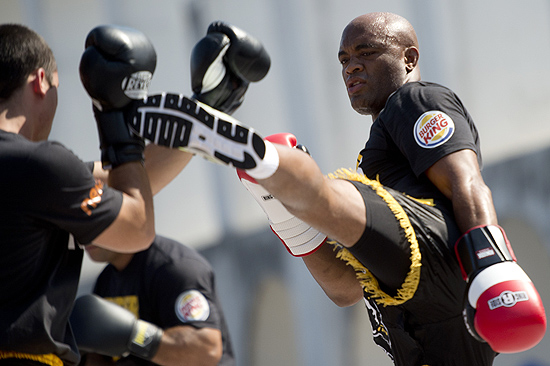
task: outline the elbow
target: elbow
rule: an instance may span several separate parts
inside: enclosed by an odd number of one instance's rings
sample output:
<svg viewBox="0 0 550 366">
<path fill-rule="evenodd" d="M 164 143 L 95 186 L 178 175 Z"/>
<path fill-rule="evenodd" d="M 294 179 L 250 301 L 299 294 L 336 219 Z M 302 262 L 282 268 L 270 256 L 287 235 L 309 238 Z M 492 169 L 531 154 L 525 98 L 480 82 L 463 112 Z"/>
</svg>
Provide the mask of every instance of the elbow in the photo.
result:
<svg viewBox="0 0 550 366">
<path fill-rule="evenodd" d="M 210 347 L 210 349 L 205 352 L 205 359 L 204 357 L 205 362 L 205 366 L 216 366 L 220 362 L 222 355 L 222 348 L 221 346 L 217 347 Z"/>
<path fill-rule="evenodd" d="M 152 218 L 147 220 L 143 234 L 145 244 L 146 248 L 148 248 L 154 240 L 156 236 L 155 224 L 154 223 L 154 218 Z"/>
<path fill-rule="evenodd" d="M 223 346 L 221 338 L 221 333 L 219 339 L 213 342 L 204 342 L 202 350 L 202 355 L 199 357 L 200 361 L 198 361 L 197 365 L 206 366 L 214 366 L 218 365 L 222 357 L 223 353 Z"/>
<path fill-rule="evenodd" d="M 200 366 L 215 366 L 219 364 L 223 354 L 223 346 L 221 333 L 218 329 L 206 328 L 196 329 L 188 325 L 182 325 L 164 330 L 163 339 L 156 356 L 151 360 L 159 365 L 170 366 L 182 365 L 182 360 L 186 360 L 186 364 Z"/>
<path fill-rule="evenodd" d="M 154 225 L 147 223 L 140 228 L 138 237 L 135 241 L 135 249 L 139 251 L 145 250 L 149 248 L 152 244 L 156 237 L 156 233 Z"/>
<path fill-rule="evenodd" d="M 204 366 L 214 366 L 218 365 L 222 357 L 223 353 L 223 346 L 221 336 L 221 332 L 219 338 L 217 336 L 215 340 L 210 339 L 210 340 L 203 339 L 202 345 L 197 348 L 201 350 L 196 354 L 197 358 L 197 365 Z M 189 357 L 188 351 L 183 353 L 188 357 Z M 182 353 L 182 357 L 184 356 Z"/>
<path fill-rule="evenodd" d="M 154 215 L 153 213 L 147 213 L 135 219 L 134 224 L 134 232 L 136 237 L 134 242 L 136 249 L 140 250 L 144 250 L 149 248 L 154 240 L 156 235 Z"/>
<path fill-rule="evenodd" d="M 155 226 L 155 219 L 153 205 L 139 199 L 133 199 L 125 195 L 123 201 L 122 206 L 114 223 L 112 224 L 110 229 L 116 233 L 115 236 L 118 241 L 122 240 L 124 244 L 120 244 L 120 247 L 126 247 L 127 251 L 133 252 L 145 250 L 150 247 L 155 238 L 156 233 Z"/>
<path fill-rule="evenodd" d="M 139 252 L 148 249 L 152 244 L 156 237 L 156 233 L 154 225 L 147 224 L 143 223 L 145 224 L 135 226 L 124 234 L 122 239 L 126 245 L 126 251 L 134 253 L 135 252 Z"/>
<path fill-rule="evenodd" d="M 156 235 L 155 224 L 155 218 L 153 208 L 146 209 L 145 214 L 140 221 L 141 223 L 139 226 L 143 240 L 142 243 L 145 249 L 149 248 L 154 240 Z"/>
<path fill-rule="evenodd" d="M 354 305 L 358 303 L 363 297 L 363 290 L 360 286 L 353 289 L 353 291 L 349 291 L 334 293 L 335 292 L 330 293 L 326 291 L 325 292 L 329 298 L 333 303 L 339 307 L 349 307 Z"/>
<path fill-rule="evenodd" d="M 141 249 L 139 249 L 140 251 L 148 249 L 152 244 L 155 238 L 156 234 L 154 227 L 145 233 L 143 234 L 142 238 L 140 245 Z"/>
<path fill-rule="evenodd" d="M 331 299 L 336 306 L 341 307 L 349 307 L 354 305 L 358 303 L 362 297 L 360 298 L 343 297 L 339 297 L 337 298 L 331 298 Z"/>
<path fill-rule="evenodd" d="M 173 366 L 181 365 L 181 359 L 187 359 L 191 364 L 199 366 L 217 366 L 222 358 L 222 347 L 209 347 L 207 348 L 203 348 L 198 358 L 194 358 L 190 356 L 188 352 L 181 352 L 178 358 L 174 360 Z"/>
<path fill-rule="evenodd" d="M 154 224 L 154 220 L 148 219 L 150 220 L 136 220 L 134 225 L 129 226 L 122 238 L 128 247 L 127 249 L 131 252 L 137 252 L 145 250 L 149 248 L 152 244 L 156 236 L 156 232 Z"/>
<path fill-rule="evenodd" d="M 189 353 L 186 347 L 180 347 L 180 350 L 173 354 L 167 358 L 158 359 L 158 355 L 152 360 L 160 365 L 169 366 L 179 366 L 182 364 L 182 360 L 187 360 L 189 364 L 200 366 L 217 366 L 220 361 L 222 356 L 222 352 L 221 347 L 219 350 L 210 348 L 208 349 L 203 349 L 199 351 L 195 354 L 189 354 Z"/>
</svg>

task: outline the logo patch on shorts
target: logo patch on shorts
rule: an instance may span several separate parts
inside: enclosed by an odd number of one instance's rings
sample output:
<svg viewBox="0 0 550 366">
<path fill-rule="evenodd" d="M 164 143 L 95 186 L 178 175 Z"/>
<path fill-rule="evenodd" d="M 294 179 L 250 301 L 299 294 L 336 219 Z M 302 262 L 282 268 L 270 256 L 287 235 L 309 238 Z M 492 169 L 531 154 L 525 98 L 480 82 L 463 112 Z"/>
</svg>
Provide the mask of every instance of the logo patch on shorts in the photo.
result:
<svg viewBox="0 0 550 366">
<path fill-rule="evenodd" d="M 421 115 L 416 122 L 413 131 L 415 140 L 420 147 L 427 148 L 435 148 L 447 142 L 452 136 L 455 130 L 455 126 L 453 120 L 446 114 L 440 111 L 428 111 Z"/>
<path fill-rule="evenodd" d="M 210 311 L 208 302 L 202 293 L 197 290 L 189 290 L 183 293 L 176 299 L 175 310 L 176 314 L 182 322 L 199 321 L 204 321 L 209 317 Z"/>
</svg>

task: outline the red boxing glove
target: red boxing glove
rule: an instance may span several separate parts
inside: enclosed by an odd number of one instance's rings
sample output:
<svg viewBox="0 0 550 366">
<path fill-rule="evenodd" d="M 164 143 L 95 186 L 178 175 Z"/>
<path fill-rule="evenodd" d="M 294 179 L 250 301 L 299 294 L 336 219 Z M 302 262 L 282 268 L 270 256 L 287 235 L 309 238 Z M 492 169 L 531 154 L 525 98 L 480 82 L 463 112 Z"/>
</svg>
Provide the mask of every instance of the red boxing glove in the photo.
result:
<svg viewBox="0 0 550 366">
<path fill-rule="evenodd" d="M 317 250 L 326 240 L 326 236 L 310 226 L 287 211 L 280 201 L 275 198 L 243 170 L 237 169 L 237 173 L 242 183 L 255 199 L 267 215 L 272 231 L 277 235 L 291 254 L 298 257 L 311 254 Z M 268 136 L 264 139 L 276 144 L 280 144 L 296 148 L 300 148 L 294 135 L 287 133 L 280 133 L 274 135 Z"/>
<path fill-rule="evenodd" d="M 541 341 L 546 331 L 546 317 L 541 298 L 529 277 L 517 263 L 503 229 L 497 226 L 482 226 L 471 229 L 458 240 L 454 248 L 462 270 L 469 283 L 466 291 L 465 306 L 463 314 L 466 325 L 471 334 L 478 340 L 487 342 L 494 351 L 501 353 L 513 353 L 525 351 L 533 347 Z"/>
</svg>

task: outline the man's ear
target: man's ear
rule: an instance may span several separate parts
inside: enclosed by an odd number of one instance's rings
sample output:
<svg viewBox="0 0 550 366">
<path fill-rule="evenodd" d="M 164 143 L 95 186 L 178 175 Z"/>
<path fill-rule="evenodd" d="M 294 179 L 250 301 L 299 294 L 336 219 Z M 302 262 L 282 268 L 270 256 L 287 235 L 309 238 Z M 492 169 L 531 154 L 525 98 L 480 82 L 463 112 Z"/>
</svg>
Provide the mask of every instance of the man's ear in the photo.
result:
<svg viewBox="0 0 550 366">
<path fill-rule="evenodd" d="M 417 67 L 419 58 L 419 52 L 417 48 L 413 46 L 411 46 L 405 50 L 404 57 L 405 55 L 405 61 L 407 73 L 411 72 Z"/>
<path fill-rule="evenodd" d="M 32 73 L 29 77 L 31 81 L 34 93 L 44 97 L 46 93 L 50 87 L 50 83 L 47 79 L 46 74 L 44 68 L 39 68 Z"/>
</svg>

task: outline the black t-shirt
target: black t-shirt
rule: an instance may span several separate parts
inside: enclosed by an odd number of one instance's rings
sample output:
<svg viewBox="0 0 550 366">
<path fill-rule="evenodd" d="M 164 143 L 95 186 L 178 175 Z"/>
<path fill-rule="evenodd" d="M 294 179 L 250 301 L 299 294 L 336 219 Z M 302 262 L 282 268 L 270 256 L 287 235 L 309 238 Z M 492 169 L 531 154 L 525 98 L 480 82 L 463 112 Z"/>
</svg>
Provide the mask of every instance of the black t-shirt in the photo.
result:
<svg viewBox="0 0 550 366">
<path fill-rule="evenodd" d="M 90 168 L 59 143 L 51 142 L 32 142 L 18 135 L 0 130 L 0 258 L 0 350 L 34 354 L 54 354 L 60 357 L 67 366 L 78 363 L 78 355 L 73 337 L 67 322 L 77 290 L 82 260 L 82 250 L 74 243 L 73 236 L 78 242 L 88 243 L 113 222 L 119 211 L 122 200 L 121 193 L 102 186 L 94 180 Z"/>
<path fill-rule="evenodd" d="M 371 179 L 379 180 L 383 185 L 417 198 L 433 199 L 449 208 L 450 203 L 423 173 L 441 158 L 453 152 L 465 149 L 470 149 L 476 152 L 481 167 L 480 143 L 477 130 L 470 115 L 456 94 L 447 88 L 437 84 L 426 82 L 412 82 L 404 85 L 389 97 L 385 107 L 372 125 L 369 139 L 358 157 L 358 170 Z"/>
<path fill-rule="evenodd" d="M 227 366 L 235 364 L 229 335 L 223 312 L 216 293 L 214 272 L 210 264 L 197 251 L 173 240 L 157 235 L 151 247 L 134 255 L 131 261 L 124 270 L 118 271 L 113 265 L 108 265 L 98 277 L 94 290 L 96 294 L 120 305 L 134 313 L 136 317 L 154 324 L 164 329 L 180 325 L 188 325 L 198 328 L 214 328 L 222 331 L 223 355 L 219 365 Z M 136 358 L 134 363 L 145 363 Z"/>
</svg>

